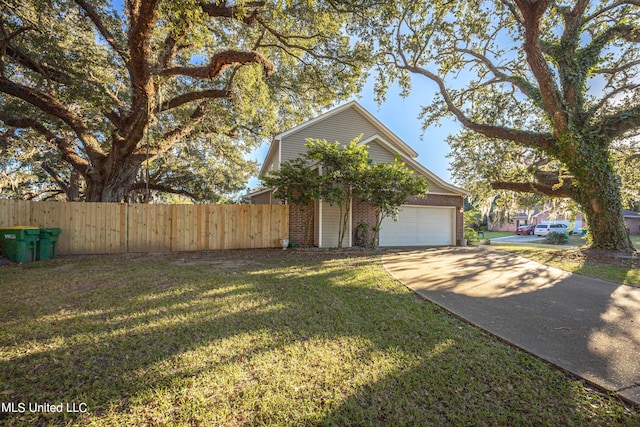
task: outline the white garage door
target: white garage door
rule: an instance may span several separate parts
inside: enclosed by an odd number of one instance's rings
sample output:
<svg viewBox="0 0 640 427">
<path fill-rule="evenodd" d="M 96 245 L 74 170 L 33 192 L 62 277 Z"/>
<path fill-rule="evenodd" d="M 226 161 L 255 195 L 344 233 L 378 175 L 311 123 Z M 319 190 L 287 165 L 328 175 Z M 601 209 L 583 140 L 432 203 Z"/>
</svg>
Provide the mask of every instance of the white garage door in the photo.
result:
<svg viewBox="0 0 640 427">
<path fill-rule="evenodd" d="M 422 206 L 402 206 L 400 210 L 397 222 L 390 218 L 386 218 L 382 221 L 379 246 L 408 246 L 453 245 L 455 237 L 455 208 L 426 207 Z"/>
</svg>

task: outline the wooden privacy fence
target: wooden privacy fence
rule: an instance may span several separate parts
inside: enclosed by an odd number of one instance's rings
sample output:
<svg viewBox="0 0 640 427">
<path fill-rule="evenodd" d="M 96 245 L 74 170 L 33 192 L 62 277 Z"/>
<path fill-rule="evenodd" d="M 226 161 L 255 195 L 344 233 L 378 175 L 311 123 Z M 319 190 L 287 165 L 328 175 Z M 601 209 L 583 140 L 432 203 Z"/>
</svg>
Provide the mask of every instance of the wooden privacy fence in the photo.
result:
<svg viewBox="0 0 640 427">
<path fill-rule="evenodd" d="M 103 203 L 59 202 L 32 202 L 0 199 L 0 227 L 23 226 L 54 227 L 63 229 L 57 244 L 57 254 L 87 254 L 145 252 L 183 251 L 280 247 L 279 238 L 288 237 L 288 205 L 154 205 Z"/>
</svg>

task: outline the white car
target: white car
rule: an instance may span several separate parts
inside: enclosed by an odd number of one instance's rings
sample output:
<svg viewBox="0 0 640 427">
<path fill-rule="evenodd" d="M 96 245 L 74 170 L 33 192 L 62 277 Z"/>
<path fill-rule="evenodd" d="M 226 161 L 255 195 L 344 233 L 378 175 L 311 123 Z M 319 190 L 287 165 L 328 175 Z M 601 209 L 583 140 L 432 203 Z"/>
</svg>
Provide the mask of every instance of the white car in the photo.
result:
<svg viewBox="0 0 640 427">
<path fill-rule="evenodd" d="M 534 229 L 534 234 L 538 236 L 546 236 L 548 233 L 553 232 L 567 233 L 568 229 L 567 225 L 563 224 L 537 224 Z"/>
</svg>

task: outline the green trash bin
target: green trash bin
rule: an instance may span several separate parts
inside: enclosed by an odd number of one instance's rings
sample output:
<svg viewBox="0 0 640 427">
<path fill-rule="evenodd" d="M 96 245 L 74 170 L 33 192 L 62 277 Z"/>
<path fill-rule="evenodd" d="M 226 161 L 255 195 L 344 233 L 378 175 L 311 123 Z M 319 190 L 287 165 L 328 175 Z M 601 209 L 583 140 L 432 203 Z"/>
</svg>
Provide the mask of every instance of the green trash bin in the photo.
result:
<svg viewBox="0 0 640 427">
<path fill-rule="evenodd" d="M 37 244 L 36 259 L 39 260 L 47 260 L 55 258 L 56 247 L 56 243 L 61 232 L 61 228 L 40 228 L 39 235 L 39 239 Z"/>
<path fill-rule="evenodd" d="M 19 226 L 0 229 L 0 239 L 2 242 L 3 254 L 13 262 L 22 263 L 35 261 L 36 257 L 37 243 L 39 239 L 40 230 L 38 227 Z"/>
</svg>

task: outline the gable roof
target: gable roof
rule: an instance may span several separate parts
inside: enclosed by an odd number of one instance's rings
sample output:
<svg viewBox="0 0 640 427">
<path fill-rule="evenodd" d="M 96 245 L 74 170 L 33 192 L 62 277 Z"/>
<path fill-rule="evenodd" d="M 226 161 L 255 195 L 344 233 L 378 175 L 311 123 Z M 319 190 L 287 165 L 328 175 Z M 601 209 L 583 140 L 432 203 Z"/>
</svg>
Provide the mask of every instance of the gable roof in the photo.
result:
<svg viewBox="0 0 640 427">
<path fill-rule="evenodd" d="M 640 218 L 640 213 L 630 210 L 624 210 L 622 211 L 624 219 L 625 218 Z"/>
<path fill-rule="evenodd" d="M 282 139 L 305 129 L 308 127 L 341 113 L 349 109 L 353 109 L 373 125 L 379 132 L 382 135 L 395 146 L 396 150 L 412 158 L 416 158 L 419 154 L 408 145 L 367 110 L 356 101 L 351 101 L 328 111 L 302 123 L 290 129 L 275 135 L 267 153 L 265 160 L 261 168 L 259 175 L 264 175 L 268 166 L 273 158 L 279 153 Z"/>
<path fill-rule="evenodd" d="M 287 131 L 280 133 L 273 138 L 279 140 L 300 131 L 318 122 L 325 120 L 346 110 L 352 108 L 359 113 L 373 125 L 380 130 L 380 133 L 384 135 L 397 146 L 397 148 L 401 150 L 413 158 L 417 157 L 418 153 L 416 152 L 389 129 L 367 110 L 356 101 L 351 101 L 343 105 L 328 111 L 293 128 Z"/>
<path fill-rule="evenodd" d="M 259 175 L 262 176 L 266 173 L 269 166 L 276 158 L 280 163 L 281 157 L 281 152 L 282 140 L 313 125 L 328 119 L 349 109 L 353 109 L 375 127 L 378 133 L 360 142 L 360 144 L 366 144 L 373 141 L 379 142 L 386 149 L 394 154 L 400 154 L 402 160 L 407 164 L 442 188 L 457 194 L 465 196 L 470 194 L 467 191 L 448 183 L 442 179 L 415 160 L 419 154 L 414 150 L 366 109 L 356 101 L 351 101 L 347 103 L 330 110 L 316 117 L 306 121 L 288 130 L 275 135 L 262 165 Z"/>
<path fill-rule="evenodd" d="M 412 168 L 426 177 L 440 187 L 453 193 L 466 196 L 470 194 L 469 192 L 453 185 L 448 183 L 414 159 L 405 155 L 404 153 L 394 150 L 394 146 L 384 138 L 378 134 L 376 134 L 358 143 L 358 145 L 366 145 L 375 141 L 392 153 L 398 153 L 401 160 Z M 430 193 L 434 195 L 439 193 Z"/>
<path fill-rule="evenodd" d="M 530 218 L 535 218 L 551 211 L 550 210 L 549 208 L 540 209 L 538 206 L 534 206 L 533 211 L 520 211 L 514 215 L 513 214 L 513 219 L 525 218 L 529 219 Z"/>
</svg>

